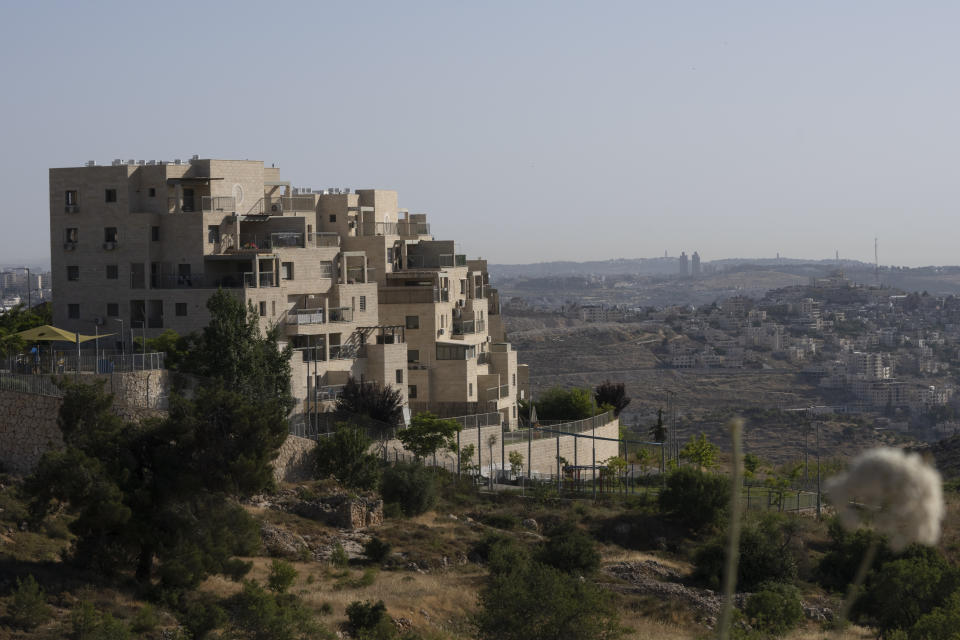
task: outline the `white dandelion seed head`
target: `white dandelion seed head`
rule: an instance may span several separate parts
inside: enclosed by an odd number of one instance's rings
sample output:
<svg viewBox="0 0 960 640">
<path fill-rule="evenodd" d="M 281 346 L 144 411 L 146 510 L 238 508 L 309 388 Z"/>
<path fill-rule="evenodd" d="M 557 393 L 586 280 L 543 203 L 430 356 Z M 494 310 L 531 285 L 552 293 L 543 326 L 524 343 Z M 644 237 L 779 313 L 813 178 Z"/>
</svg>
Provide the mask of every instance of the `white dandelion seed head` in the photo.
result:
<svg viewBox="0 0 960 640">
<path fill-rule="evenodd" d="M 844 527 L 852 530 L 869 522 L 879 532 L 888 536 L 891 548 L 898 551 L 914 542 L 930 545 L 936 544 L 940 538 L 941 524 L 945 514 L 941 476 L 917 454 L 891 448 L 877 448 L 865 452 L 854 459 L 848 471 L 830 480 L 827 484 L 826 492 L 837 509 Z"/>
</svg>

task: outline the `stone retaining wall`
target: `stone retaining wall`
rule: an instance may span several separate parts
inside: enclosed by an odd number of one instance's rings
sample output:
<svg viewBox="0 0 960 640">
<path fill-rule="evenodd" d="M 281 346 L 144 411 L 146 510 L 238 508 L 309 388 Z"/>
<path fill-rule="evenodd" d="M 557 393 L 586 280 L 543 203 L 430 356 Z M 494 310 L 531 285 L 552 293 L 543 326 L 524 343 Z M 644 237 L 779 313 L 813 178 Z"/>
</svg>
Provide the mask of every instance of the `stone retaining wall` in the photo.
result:
<svg viewBox="0 0 960 640">
<path fill-rule="evenodd" d="M 311 479 L 313 475 L 311 467 L 311 454 L 316 445 L 315 441 L 297 436 L 290 435 L 281 446 L 277 458 L 273 461 L 274 478 L 276 482 L 297 482 Z"/>
<path fill-rule="evenodd" d="M 17 474 L 28 474 L 33 470 L 45 451 L 63 446 L 63 442 L 57 419 L 62 402 L 62 398 L 0 390 L 0 465 L 5 471 Z"/>
</svg>

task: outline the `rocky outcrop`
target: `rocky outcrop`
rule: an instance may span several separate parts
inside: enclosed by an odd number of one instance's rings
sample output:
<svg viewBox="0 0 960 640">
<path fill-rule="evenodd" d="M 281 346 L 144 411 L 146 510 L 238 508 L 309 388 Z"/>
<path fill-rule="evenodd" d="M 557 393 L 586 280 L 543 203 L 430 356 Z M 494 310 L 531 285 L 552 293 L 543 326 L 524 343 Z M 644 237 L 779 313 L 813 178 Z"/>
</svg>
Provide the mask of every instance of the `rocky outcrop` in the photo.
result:
<svg viewBox="0 0 960 640">
<path fill-rule="evenodd" d="M 276 496 L 259 495 L 250 499 L 249 503 L 255 506 L 283 511 L 323 523 L 329 526 L 346 530 L 360 530 L 372 527 L 377 527 L 383 525 L 383 500 L 373 495 L 365 496 L 338 492 L 322 496 L 308 495 L 291 490 L 281 490 Z"/>
</svg>

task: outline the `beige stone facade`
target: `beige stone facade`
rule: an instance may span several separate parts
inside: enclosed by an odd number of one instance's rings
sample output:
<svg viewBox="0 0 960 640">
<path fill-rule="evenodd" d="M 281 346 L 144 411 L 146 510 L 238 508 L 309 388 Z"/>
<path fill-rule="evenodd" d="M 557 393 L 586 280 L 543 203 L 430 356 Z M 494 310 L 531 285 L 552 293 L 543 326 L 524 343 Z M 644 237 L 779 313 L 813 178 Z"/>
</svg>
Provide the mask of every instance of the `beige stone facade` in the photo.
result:
<svg viewBox="0 0 960 640">
<path fill-rule="evenodd" d="M 505 340 L 496 290 L 490 287 L 485 262 L 457 254 L 454 241 L 433 239 L 426 216 L 399 208 L 397 192 L 383 190 L 295 189 L 263 161 L 195 159 L 185 162 L 127 162 L 50 170 L 50 213 L 54 324 L 72 330 L 116 334 L 105 347 L 129 348 L 131 331 L 149 338 L 169 329 L 182 334 L 201 329 L 209 322 L 205 302 L 218 287 L 231 291 L 260 314 L 262 330 L 276 324 L 293 350 L 292 380 L 299 411 L 311 410 L 328 389 L 360 376 L 400 389 L 413 410 L 429 410 L 445 415 L 498 411 L 507 425 L 516 426 L 518 385 L 516 353 Z"/>
</svg>

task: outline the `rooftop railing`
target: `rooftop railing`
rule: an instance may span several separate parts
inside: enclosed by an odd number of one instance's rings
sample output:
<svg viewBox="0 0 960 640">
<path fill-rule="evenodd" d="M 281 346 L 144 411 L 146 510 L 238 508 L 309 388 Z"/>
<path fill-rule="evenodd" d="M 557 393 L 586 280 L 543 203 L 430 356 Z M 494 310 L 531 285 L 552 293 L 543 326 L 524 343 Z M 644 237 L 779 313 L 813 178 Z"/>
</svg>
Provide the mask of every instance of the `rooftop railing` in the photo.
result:
<svg viewBox="0 0 960 640">
<path fill-rule="evenodd" d="M 281 196 L 279 197 L 264 197 L 259 200 L 247 211 L 245 215 L 259 215 L 280 216 L 286 213 L 301 212 L 310 212 L 315 211 L 315 202 L 313 196 Z"/>
</svg>

